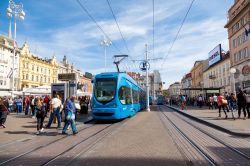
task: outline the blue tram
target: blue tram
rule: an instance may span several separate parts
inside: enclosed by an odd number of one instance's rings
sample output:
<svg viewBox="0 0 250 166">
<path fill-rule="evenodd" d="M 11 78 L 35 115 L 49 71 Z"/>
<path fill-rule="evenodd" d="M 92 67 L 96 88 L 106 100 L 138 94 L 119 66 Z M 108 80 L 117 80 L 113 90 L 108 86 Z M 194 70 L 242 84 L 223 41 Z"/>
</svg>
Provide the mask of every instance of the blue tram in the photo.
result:
<svg viewBox="0 0 250 166">
<path fill-rule="evenodd" d="M 112 72 L 114 73 L 103 73 L 96 75 L 93 81 L 94 85 L 93 89 L 92 102 L 92 114 L 95 119 L 105 119 L 109 120 L 116 119 L 121 119 L 133 116 L 140 110 L 145 109 L 146 105 L 146 96 L 145 92 L 141 89 L 133 79 L 125 73 Z"/>
</svg>

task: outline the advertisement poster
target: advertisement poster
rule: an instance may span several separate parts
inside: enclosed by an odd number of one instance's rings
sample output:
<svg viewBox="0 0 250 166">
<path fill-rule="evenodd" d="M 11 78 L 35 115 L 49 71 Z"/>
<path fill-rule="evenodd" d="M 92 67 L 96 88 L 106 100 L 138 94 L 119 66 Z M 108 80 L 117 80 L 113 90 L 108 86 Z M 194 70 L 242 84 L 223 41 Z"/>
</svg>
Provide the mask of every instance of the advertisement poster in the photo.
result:
<svg viewBox="0 0 250 166">
<path fill-rule="evenodd" d="M 221 44 L 219 44 L 219 45 L 215 47 L 212 51 L 209 52 L 209 66 L 210 66 L 220 61 L 221 59 Z"/>
</svg>

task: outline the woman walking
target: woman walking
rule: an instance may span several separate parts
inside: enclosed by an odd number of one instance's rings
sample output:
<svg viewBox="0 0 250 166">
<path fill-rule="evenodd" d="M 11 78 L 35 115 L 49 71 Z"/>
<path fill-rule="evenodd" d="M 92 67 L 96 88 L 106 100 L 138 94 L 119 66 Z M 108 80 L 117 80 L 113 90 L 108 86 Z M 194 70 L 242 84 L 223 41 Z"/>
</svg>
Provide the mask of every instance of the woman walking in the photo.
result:
<svg viewBox="0 0 250 166">
<path fill-rule="evenodd" d="M 233 113 L 236 109 L 237 104 L 237 100 L 235 94 L 233 93 L 231 93 L 229 97 L 229 101 L 228 99 L 229 103 L 229 107 L 232 113 L 232 118 L 235 120 L 234 114 Z"/>
<path fill-rule="evenodd" d="M 43 103 L 43 99 L 41 97 L 40 100 L 39 98 L 35 107 L 37 114 L 36 112 L 37 124 L 37 133 L 36 133 L 37 135 L 43 132 L 44 128 L 43 130 L 43 124 L 45 117 L 46 109 L 44 105 L 41 103 Z"/>
<path fill-rule="evenodd" d="M 4 99 L 0 98 L 0 127 L 6 128 L 5 123 L 7 118 L 8 110 L 4 104 L 3 100 Z"/>
</svg>

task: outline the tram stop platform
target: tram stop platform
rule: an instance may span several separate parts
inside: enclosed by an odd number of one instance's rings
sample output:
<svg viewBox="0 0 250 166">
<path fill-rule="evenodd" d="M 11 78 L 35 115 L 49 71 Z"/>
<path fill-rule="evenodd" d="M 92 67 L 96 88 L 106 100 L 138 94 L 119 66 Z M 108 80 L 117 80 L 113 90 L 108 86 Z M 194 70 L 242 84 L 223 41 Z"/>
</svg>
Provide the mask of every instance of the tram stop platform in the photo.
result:
<svg viewBox="0 0 250 166">
<path fill-rule="evenodd" d="M 244 115 L 242 111 L 240 120 L 238 117 L 238 112 L 234 110 L 233 114 L 235 118 L 235 121 L 232 117 L 232 112 L 227 112 L 228 117 L 229 118 L 225 119 L 225 115 L 223 111 L 221 111 L 221 117 L 218 117 L 219 115 L 218 109 L 208 109 L 207 105 L 202 107 L 202 108 L 191 106 L 187 106 L 186 109 L 182 110 L 178 106 L 174 105 L 165 105 L 174 109 L 178 112 L 192 119 L 200 122 L 214 128 L 227 133 L 233 135 L 237 136 L 250 137 L 250 119 L 246 118 L 246 120 L 243 119 Z"/>
</svg>

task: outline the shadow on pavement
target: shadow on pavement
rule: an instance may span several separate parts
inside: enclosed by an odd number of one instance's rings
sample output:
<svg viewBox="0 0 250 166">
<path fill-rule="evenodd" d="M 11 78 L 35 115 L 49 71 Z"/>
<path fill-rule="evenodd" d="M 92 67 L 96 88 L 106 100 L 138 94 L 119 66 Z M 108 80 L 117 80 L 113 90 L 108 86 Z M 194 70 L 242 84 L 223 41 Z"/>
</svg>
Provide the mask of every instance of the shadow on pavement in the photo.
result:
<svg viewBox="0 0 250 166">
<path fill-rule="evenodd" d="M 22 131 L 5 131 L 5 133 L 10 134 L 34 134 L 34 132 Z"/>
</svg>

